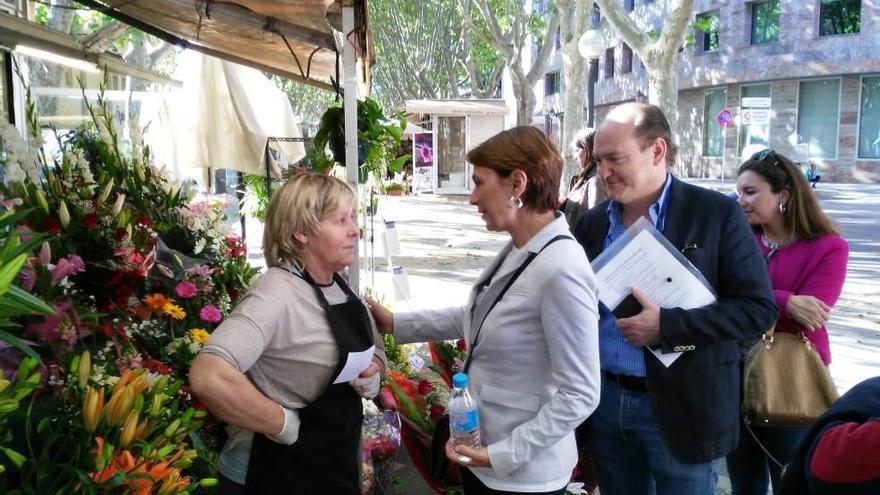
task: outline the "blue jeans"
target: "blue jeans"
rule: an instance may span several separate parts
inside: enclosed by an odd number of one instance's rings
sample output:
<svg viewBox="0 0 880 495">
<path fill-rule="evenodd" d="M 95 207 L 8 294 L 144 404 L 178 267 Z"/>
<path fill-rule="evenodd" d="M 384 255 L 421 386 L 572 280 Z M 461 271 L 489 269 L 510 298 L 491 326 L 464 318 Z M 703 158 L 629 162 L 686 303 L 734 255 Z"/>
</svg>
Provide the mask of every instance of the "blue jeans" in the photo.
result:
<svg viewBox="0 0 880 495">
<path fill-rule="evenodd" d="M 733 495 L 767 495 L 768 482 L 772 482 L 774 492 L 779 489 L 781 482 L 781 468 L 774 462 L 770 460 L 743 424 L 741 424 L 740 440 L 736 449 L 727 455 L 727 465 L 731 483 Z M 751 426 L 752 430 L 762 444 L 776 460 L 784 465 L 789 463 L 793 459 L 798 447 L 808 431 L 808 427 L 759 427 Z"/>
<path fill-rule="evenodd" d="M 647 393 L 626 390 L 611 382 L 602 380 L 600 404 L 589 420 L 588 448 L 596 468 L 601 495 L 714 495 L 718 474 L 718 461 L 696 464 L 684 463 L 674 458 L 664 443 Z"/>
</svg>

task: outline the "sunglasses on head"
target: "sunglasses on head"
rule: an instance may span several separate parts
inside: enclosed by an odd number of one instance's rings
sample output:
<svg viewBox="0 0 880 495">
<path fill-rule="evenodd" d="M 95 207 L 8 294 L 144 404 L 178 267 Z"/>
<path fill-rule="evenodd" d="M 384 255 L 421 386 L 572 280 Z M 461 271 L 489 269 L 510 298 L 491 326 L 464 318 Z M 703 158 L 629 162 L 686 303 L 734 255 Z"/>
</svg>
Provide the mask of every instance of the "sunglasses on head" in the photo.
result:
<svg viewBox="0 0 880 495">
<path fill-rule="evenodd" d="M 752 155 L 751 160 L 758 161 L 768 161 L 769 158 L 775 165 L 780 163 L 774 149 L 767 148 L 757 152 Z"/>
<path fill-rule="evenodd" d="M 752 161 L 763 162 L 772 164 L 772 166 L 777 167 L 785 174 L 786 182 L 790 181 L 789 173 L 781 160 L 774 150 L 770 148 L 767 148 L 758 152 L 754 153 L 750 159 Z"/>
</svg>

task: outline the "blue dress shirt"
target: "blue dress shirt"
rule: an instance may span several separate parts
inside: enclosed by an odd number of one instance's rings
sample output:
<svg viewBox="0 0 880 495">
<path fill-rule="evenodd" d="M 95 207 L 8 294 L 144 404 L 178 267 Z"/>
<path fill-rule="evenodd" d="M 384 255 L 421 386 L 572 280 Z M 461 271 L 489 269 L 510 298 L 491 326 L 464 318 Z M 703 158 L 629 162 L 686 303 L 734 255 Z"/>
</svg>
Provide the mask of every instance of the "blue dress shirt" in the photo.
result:
<svg viewBox="0 0 880 495">
<path fill-rule="evenodd" d="M 599 307 L 599 326 L 600 360 L 601 368 L 614 374 L 646 377 L 646 371 L 643 350 L 625 341 L 616 324 L 616 318 L 608 308 L 600 302 Z M 604 239 L 603 251 L 625 232 L 626 228 L 623 224 L 622 215 L 622 205 L 612 200 L 608 205 L 606 210 L 609 220 L 609 229 Z M 672 181 L 668 173 L 666 181 L 658 200 L 649 207 L 649 215 L 652 223 L 658 231 L 663 232 L 665 221 L 665 216 L 669 201 L 669 188 Z"/>
</svg>

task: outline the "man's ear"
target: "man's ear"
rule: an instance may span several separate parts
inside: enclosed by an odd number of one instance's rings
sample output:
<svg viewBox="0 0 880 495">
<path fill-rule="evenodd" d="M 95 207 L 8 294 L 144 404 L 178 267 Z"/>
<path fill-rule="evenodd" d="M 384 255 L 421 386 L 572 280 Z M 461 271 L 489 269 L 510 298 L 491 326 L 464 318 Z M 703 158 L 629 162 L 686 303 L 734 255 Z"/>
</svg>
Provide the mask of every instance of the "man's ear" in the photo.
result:
<svg viewBox="0 0 880 495">
<path fill-rule="evenodd" d="M 665 139 L 659 137 L 654 139 L 653 143 L 651 144 L 652 150 L 652 163 L 655 165 L 661 165 L 666 166 L 666 157 L 668 150 L 668 145 Z"/>
</svg>

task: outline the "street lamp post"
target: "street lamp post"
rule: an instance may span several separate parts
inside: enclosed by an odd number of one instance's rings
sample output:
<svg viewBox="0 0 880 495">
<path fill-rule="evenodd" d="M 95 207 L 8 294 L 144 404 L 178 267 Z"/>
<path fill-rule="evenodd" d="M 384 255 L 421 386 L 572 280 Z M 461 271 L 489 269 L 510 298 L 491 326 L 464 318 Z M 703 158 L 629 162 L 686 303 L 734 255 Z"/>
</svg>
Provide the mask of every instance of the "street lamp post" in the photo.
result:
<svg viewBox="0 0 880 495">
<path fill-rule="evenodd" d="M 593 28 L 588 30 L 582 35 L 578 41 L 578 50 L 581 56 L 588 60 L 589 73 L 587 89 L 588 109 L 588 114 L 587 123 L 588 127 L 594 127 L 595 109 L 595 105 L 594 86 L 598 71 L 598 59 L 604 51 L 606 47 L 606 42 L 603 35 L 598 29 Z"/>
</svg>

